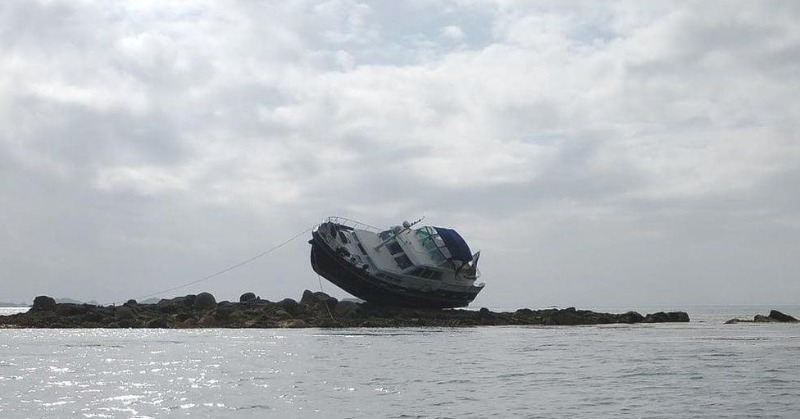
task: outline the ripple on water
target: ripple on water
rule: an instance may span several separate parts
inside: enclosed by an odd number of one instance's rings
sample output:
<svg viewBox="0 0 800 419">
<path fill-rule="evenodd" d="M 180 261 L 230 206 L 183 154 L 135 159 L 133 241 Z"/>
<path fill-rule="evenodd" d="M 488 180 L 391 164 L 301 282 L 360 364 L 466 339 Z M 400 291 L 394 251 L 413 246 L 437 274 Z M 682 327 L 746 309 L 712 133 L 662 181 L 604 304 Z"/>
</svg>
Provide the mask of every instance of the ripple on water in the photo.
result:
<svg viewBox="0 0 800 419">
<path fill-rule="evenodd" d="M 729 328 L 691 325 L 683 328 L 640 327 L 602 328 L 486 328 L 427 330 L 316 330 L 106 331 L 62 331 L 2 330 L 0 353 L 0 410 L 21 417 L 71 417 L 73 412 L 85 417 L 164 417 L 186 414 L 203 417 L 226 417 L 237 411 L 243 416 L 305 417 L 313 415 L 335 417 L 699 417 L 769 416 L 788 417 L 800 409 L 800 367 L 795 359 L 799 341 L 793 328 Z"/>
</svg>

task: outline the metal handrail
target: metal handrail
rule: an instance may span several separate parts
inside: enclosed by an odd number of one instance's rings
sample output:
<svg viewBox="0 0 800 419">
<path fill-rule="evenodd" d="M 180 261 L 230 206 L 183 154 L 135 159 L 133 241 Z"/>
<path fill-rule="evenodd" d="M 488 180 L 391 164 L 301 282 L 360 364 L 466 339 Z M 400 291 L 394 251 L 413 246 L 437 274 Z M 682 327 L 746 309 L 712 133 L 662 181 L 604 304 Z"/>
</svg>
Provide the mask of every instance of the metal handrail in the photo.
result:
<svg viewBox="0 0 800 419">
<path fill-rule="evenodd" d="M 327 218 L 327 221 L 330 222 L 350 227 L 373 231 L 377 233 L 382 230 L 371 225 L 347 218 L 338 216 L 332 216 Z"/>
</svg>

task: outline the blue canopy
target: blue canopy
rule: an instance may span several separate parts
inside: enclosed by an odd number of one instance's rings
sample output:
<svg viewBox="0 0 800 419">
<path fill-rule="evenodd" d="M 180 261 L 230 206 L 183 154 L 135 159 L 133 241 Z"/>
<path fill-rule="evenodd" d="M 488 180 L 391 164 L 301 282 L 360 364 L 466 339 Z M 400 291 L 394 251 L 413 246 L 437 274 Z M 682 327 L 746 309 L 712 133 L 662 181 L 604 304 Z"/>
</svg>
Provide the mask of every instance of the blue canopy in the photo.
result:
<svg viewBox="0 0 800 419">
<path fill-rule="evenodd" d="M 472 261 L 472 254 L 470 248 L 462 237 L 455 231 L 456 230 L 438 227 L 434 227 L 437 232 L 444 242 L 447 248 L 450 252 L 453 260 L 458 260 L 466 263 Z"/>
</svg>

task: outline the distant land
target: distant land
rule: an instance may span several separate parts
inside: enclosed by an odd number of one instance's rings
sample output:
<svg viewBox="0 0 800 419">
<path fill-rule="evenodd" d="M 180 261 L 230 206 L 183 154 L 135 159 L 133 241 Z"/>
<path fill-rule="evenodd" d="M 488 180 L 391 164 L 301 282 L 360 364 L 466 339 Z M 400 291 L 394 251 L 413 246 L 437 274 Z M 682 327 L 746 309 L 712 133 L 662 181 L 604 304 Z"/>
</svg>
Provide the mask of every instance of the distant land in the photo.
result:
<svg viewBox="0 0 800 419">
<path fill-rule="evenodd" d="M 30 307 L 31 305 L 32 304 L 22 303 L 16 303 L 0 302 L 0 307 Z"/>
<path fill-rule="evenodd" d="M 98 305 L 100 304 L 96 301 L 92 300 L 87 302 L 70 298 L 64 298 L 66 297 L 58 298 L 59 297 L 55 298 L 56 303 L 63 304 L 85 304 Z"/>
<path fill-rule="evenodd" d="M 92 300 L 87 302 L 70 298 L 64 298 L 55 298 L 55 301 L 60 304 L 81 304 L 100 305 L 97 301 Z M 4 302 L 0 301 L 0 307 L 29 307 L 32 305 L 29 303 L 16 303 Z M 155 303 L 159 302 L 156 298 Z"/>
</svg>

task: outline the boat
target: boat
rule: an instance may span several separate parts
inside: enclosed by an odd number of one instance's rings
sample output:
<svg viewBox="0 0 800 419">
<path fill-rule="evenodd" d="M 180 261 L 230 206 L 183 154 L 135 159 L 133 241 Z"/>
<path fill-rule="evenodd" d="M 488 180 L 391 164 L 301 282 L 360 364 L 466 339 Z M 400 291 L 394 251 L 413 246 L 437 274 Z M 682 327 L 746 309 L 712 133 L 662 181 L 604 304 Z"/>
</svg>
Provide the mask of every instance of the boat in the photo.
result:
<svg viewBox="0 0 800 419">
<path fill-rule="evenodd" d="M 476 282 L 481 275 L 477 267 L 480 252 L 472 254 L 468 245 L 459 233 L 449 228 L 427 226 L 415 227 L 422 219 L 412 223 L 405 221 L 400 225 L 383 230 L 360 222 L 341 217 L 329 217 L 312 231 L 310 260 L 314 271 L 340 288 L 356 297 L 371 303 L 392 306 L 420 308 L 447 308 L 464 307 L 474 300 L 485 284 Z"/>
</svg>

